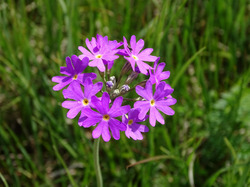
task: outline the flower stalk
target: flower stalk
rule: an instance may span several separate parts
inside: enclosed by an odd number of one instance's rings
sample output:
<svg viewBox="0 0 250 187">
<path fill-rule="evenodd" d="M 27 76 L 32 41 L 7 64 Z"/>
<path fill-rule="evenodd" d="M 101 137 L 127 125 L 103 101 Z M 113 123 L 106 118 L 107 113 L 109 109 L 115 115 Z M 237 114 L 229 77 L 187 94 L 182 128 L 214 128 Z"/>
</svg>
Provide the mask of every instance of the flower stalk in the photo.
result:
<svg viewBox="0 0 250 187">
<path fill-rule="evenodd" d="M 94 163 L 96 176 L 97 182 L 97 186 L 99 187 L 103 187 L 102 175 L 99 162 L 99 149 L 100 137 L 94 140 L 94 152 L 93 150 L 94 158 Z"/>
</svg>

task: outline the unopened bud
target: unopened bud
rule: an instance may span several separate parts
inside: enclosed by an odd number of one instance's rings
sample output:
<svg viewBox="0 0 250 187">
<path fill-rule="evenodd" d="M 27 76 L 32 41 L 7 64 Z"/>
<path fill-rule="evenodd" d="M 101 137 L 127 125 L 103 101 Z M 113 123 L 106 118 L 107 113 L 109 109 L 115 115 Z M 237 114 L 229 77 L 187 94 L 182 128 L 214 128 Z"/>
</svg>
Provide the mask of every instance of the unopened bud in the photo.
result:
<svg viewBox="0 0 250 187">
<path fill-rule="evenodd" d="M 112 89 L 114 85 L 115 84 L 111 81 L 107 81 L 106 84 L 107 87 Z"/>
<path fill-rule="evenodd" d="M 125 84 L 129 85 L 132 81 L 136 79 L 139 73 L 133 71 L 132 73 L 131 71 L 131 73 L 128 77 L 125 83 Z"/>
<path fill-rule="evenodd" d="M 112 99 L 113 98 L 117 97 L 120 93 L 119 89 L 115 89 L 111 95 Z"/>
<path fill-rule="evenodd" d="M 123 94 L 130 90 L 130 87 L 127 85 L 122 85 L 120 89 L 120 92 Z"/>
<path fill-rule="evenodd" d="M 121 71 L 121 74 L 124 75 L 125 74 L 132 69 L 130 63 L 127 61 L 123 67 Z"/>
</svg>

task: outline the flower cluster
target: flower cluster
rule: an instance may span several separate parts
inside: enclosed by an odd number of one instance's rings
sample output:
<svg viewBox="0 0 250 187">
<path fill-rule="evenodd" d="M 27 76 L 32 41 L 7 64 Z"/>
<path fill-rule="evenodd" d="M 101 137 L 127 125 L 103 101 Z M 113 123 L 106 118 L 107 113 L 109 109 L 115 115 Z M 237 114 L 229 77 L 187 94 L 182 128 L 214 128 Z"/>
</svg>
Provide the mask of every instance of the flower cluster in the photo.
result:
<svg viewBox="0 0 250 187">
<path fill-rule="evenodd" d="M 97 138 L 101 136 L 105 142 L 110 140 L 112 135 L 115 140 L 120 139 L 120 131 L 125 131 L 126 136 L 135 140 L 143 140 L 142 132 L 148 132 L 150 128 L 140 123 L 149 119 L 149 123 L 154 127 L 157 121 L 165 125 L 165 119 L 160 112 L 169 115 L 174 115 L 174 110 L 169 107 L 175 104 L 176 100 L 171 96 L 173 89 L 164 80 L 168 79 L 170 75 L 170 71 L 163 71 L 165 66 L 164 62 L 159 63 L 159 58 L 151 55 L 154 49 L 150 48 L 143 49 L 145 43 L 141 38 L 138 42 L 134 35 L 130 38 L 130 46 L 124 36 L 123 42 L 111 41 L 105 36 L 97 35 L 97 37 L 85 41 L 87 48 L 80 46 L 77 48 L 83 53 L 78 56 L 74 55 L 66 58 L 66 67 L 61 67 L 60 72 L 66 76 L 54 76 L 51 81 L 59 83 L 52 88 L 57 91 L 69 86 L 61 92 L 66 100 L 62 103 L 62 107 L 69 109 L 66 117 L 73 119 L 80 113 L 78 124 L 85 128 L 96 126 L 92 133 L 93 138 Z M 116 68 L 116 76 L 111 76 L 112 69 L 114 70 L 113 66 L 123 64 L 123 66 L 120 70 Z M 85 72 L 86 67 L 93 67 L 93 71 L 98 72 L 100 76 L 93 72 Z M 143 81 L 136 81 L 140 80 L 139 75 L 147 79 Z M 117 62 L 117 59 L 122 56 L 124 61 Z M 137 98 L 133 98 L 133 90 L 137 93 Z M 151 63 L 154 63 L 152 68 Z"/>
</svg>

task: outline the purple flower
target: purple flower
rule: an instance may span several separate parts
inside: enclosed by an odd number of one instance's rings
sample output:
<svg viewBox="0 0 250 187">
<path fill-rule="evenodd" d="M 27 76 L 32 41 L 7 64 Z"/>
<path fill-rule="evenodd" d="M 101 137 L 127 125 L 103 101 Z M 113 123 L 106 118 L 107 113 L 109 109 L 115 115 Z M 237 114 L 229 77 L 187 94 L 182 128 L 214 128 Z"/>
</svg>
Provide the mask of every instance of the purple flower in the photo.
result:
<svg viewBox="0 0 250 187">
<path fill-rule="evenodd" d="M 123 123 L 127 125 L 127 130 L 126 128 L 125 134 L 129 139 L 130 137 L 135 140 L 142 140 L 143 138 L 141 132 L 148 132 L 149 130 L 149 128 L 147 126 L 139 124 L 139 122 L 145 121 L 148 117 L 148 116 L 141 120 L 138 117 L 138 115 L 140 111 L 140 109 L 134 109 L 134 108 L 130 110 L 128 114 L 128 117 L 125 116 L 127 115 L 123 115 L 122 120 Z"/>
<path fill-rule="evenodd" d="M 117 54 L 119 51 L 119 49 L 116 49 L 122 45 L 122 43 L 118 43 L 116 40 L 112 41 L 109 41 L 107 36 L 103 37 L 102 36 L 97 34 L 97 38 L 96 40 L 93 36 L 91 41 L 87 38 L 85 42 L 90 52 L 85 48 L 81 46 L 78 47 L 78 48 L 83 54 L 78 56 L 81 59 L 85 57 L 88 57 L 90 61 L 89 66 L 93 67 L 97 67 L 101 72 L 104 72 L 105 70 L 105 65 L 108 65 L 108 69 L 112 69 L 111 68 L 113 65 L 115 59 L 119 58 L 119 56 L 114 54 Z"/>
<path fill-rule="evenodd" d="M 138 116 L 139 119 L 143 119 L 146 115 L 149 110 L 150 110 L 149 119 L 150 124 L 155 127 L 156 121 L 158 121 L 162 124 L 166 123 L 165 122 L 164 119 L 160 113 L 159 114 L 159 110 L 167 115 L 174 115 L 174 110 L 169 107 L 170 106 L 175 104 L 176 103 L 176 99 L 172 98 L 168 98 L 168 97 L 173 91 L 173 89 L 164 89 L 166 83 L 165 82 L 161 82 L 156 89 L 156 90 L 153 96 L 152 85 L 152 83 L 148 80 L 144 88 L 140 86 L 136 86 L 136 93 L 145 99 L 145 101 L 138 101 L 134 103 L 134 107 L 137 108 L 141 108 L 140 112 Z"/>
<path fill-rule="evenodd" d="M 77 82 L 72 82 L 67 89 L 63 90 L 63 94 L 66 99 L 71 99 L 75 101 L 68 100 L 63 102 L 62 105 L 65 108 L 69 109 L 68 114 L 67 112 L 67 117 L 71 119 L 75 117 L 80 111 L 82 111 L 87 108 L 93 107 L 91 99 L 91 97 L 95 95 L 102 89 L 103 83 L 101 82 L 99 82 L 95 84 L 93 84 L 91 79 L 90 78 L 86 79 L 84 86 L 84 94 L 81 87 L 81 85 Z M 83 117 L 83 115 L 80 116 Z"/>
<path fill-rule="evenodd" d="M 89 59 L 88 58 L 84 58 L 81 60 L 75 55 L 74 55 L 70 57 L 66 57 L 66 67 L 61 67 L 60 69 L 60 73 L 65 75 L 67 76 L 54 76 L 52 79 L 52 81 L 58 83 L 58 84 L 53 87 L 53 90 L 56 91 L 60 90 L 69 84 L 73 82 L 78 82 L 82 84 L 84 84 L 84 82 L 89 76 L 92 80 L 95 79 L 97 77 L 95 73 L 82 73 L 88 65 L 89 61 Z"/>
<path fill-rule="evenodd" d="M 120 138 L 120 131 L 125 131 L 127 126 L 118 120 L 116 118 L 125 114 L 130 110 L 130 106 L 129 105 L 123 106 L 121 106 L 123 99 L 122 97 L 118 97 L 115 99 L 111 108 L 109 108 L 109 104 L 110 98 L 109 94 L 106 92 L 104 92 L 100 101 L 96 96 L 93 96 L 91 100 L 97 111 L 94 111 L 90 109 L 85 109 L 83 112 L 84 114 L 87 118 L 82 121 L 82 126 L 87 128 L 88 127 L 96 125 L 98 123 L 97 127 L 93 130 L 92 134 L 93 138 L 97 138 L 101 136 L 102 135 L 103 140 L 107 142 L 108 141 L 109 141 L 111 137 L 109 129 L 110 129 L 114 139 L 119 140 Z"/>
<path fill-rule="evenodd" d="M 147 75 L 147 70 L 151 69 L 153 68 L 143 61 L 151 62 L 153 62 L 158 58 L 155 56 L 149 55 L 152 53 L 153 49 L 151 48 L 147 48 L 142 51 L 141 51 L 144 46 L 144 40 L 140 39 L 137 43 L 135 35 L 133 35 L 130 40 L 130 46 L 132 50 L 130 51 L 129 47 L 128 49 L 128 44 L 126 39 L 124 36 L 124 47 L 127 53 L 128 57 L 125 56 L 124 58 L 129 61 L 132 67 L 133 71 L 135 71 L 135 65 L 136 63 L 141 73 Z"/>
<path fill-rule="evenodd" d="M 156 84 L 156 88 L 162 80 L 168 79 L 170 75 L 170 71 L 165 71 L 163 72 L 165 65 L 165 64 L 163 61 L 162 63 L 158 64 L 159 60 L 161 58 L 157 58 L 157 59 L 154 64 L 154 69 L 151 71 L 149 71 L 150 75 L 149 82 L 150 80 L 152 84 Z M 158 65 L 157 67 L 157 63 Z"/>
</svg>

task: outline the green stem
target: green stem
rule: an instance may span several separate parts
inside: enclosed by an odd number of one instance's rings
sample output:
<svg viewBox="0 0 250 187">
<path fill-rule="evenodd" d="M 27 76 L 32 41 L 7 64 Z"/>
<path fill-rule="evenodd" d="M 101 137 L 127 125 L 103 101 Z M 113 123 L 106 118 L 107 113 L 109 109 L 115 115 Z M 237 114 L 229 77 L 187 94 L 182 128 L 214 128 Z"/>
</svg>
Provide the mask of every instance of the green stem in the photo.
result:
<svg viewBox="0 0 250 187">
<path fill-rule="evenodd" d="M 97 186 L 99 187 L 103 187 L 103 184 L 101 171 L 99 163 L 99 148 L 100 136 L 99 138 L 94 140 L 94 160 L 95 170 L 97 181 Z"/>
</svg>

